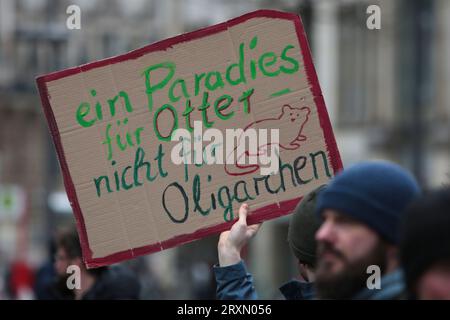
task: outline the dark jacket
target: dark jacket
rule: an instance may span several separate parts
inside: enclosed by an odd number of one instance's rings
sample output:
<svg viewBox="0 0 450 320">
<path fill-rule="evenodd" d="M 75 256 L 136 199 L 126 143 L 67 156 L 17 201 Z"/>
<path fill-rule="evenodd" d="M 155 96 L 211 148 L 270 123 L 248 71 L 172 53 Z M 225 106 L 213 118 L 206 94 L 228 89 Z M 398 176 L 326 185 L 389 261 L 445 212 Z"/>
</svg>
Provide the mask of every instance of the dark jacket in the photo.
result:
<svg viewBox="0 0 450 320">
<path fill-rule="evenodd" d="M 315 298 L 314 283 L 310 282 L 306 282 L 297 280 L 298 279 L 294 279 L 281 286 L 279 289 L 282 294 L 286 300 L 311 300 Z"/>
<path fill-rule="evenodd" d="M 225 300 L 257 300 L 258 296 L 253 283 L 253 277 L 247 270 L 245 263 L 241 260 L 239 263 L 224 267 L 214 266 L 214 272 L 217 285 L 216 295 L 218 299 Z M 297 280 L 291 280 L 280 288 L 280 291 L 287 300 L 308 300 L 314 297 L 313 284 L 299 281 Z"/>
</svg>

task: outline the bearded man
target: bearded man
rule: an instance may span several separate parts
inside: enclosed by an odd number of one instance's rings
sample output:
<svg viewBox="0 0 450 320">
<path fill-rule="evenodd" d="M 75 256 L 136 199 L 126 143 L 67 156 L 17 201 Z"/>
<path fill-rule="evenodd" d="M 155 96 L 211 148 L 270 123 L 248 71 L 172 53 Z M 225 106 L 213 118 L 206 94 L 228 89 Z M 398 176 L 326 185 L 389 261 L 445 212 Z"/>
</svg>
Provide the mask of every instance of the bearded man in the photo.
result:
<svg viewBox="0 0 450 320">
<path fill-rule="evenodd" d="M 411 174 L 397 165 L 383 161 L 371 161 L 359 163 L 345 170 L 336 176 L 325 191 L 320 194 L 317 206 L 317 213 L 324 220 L 316 235 L 318 245 L 318 257 L 316 273 L 316 290 L 318 299 L 398 299 L 405 298 L 405 287 L 402 271 L 399 264 L 398 249 L 400 221 L 406 208 L 420 193 L 420 188 Z"/>
</svg>

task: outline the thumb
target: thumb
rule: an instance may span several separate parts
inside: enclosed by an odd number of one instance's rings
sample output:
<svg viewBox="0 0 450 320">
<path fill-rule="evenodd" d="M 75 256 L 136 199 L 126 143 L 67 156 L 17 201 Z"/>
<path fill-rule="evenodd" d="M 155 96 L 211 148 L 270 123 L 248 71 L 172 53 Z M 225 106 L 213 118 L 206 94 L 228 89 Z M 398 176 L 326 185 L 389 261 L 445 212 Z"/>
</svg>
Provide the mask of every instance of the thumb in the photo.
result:
<svg viewBox="0 0 450 320">
<path fill-rule="evenodd" d="M 249 208 L 248 204 L 245 203 L 241 205 L 239 211 L 239 223 L 245 225 L 247 225 L 247 221 L 246 221 L 248 213 Z"/>
</svg>

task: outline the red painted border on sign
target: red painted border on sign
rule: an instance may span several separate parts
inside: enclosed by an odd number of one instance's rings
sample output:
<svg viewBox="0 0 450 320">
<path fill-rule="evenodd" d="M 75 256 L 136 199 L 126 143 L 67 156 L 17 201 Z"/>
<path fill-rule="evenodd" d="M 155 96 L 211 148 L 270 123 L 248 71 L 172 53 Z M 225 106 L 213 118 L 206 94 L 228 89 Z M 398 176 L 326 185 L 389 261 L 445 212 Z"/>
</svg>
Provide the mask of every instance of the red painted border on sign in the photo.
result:
<svg viewBox="0 0 450 320">
<path fill-rule="evenodd" d="M 171 38 L 149 45 L 122 55 L 113 57 L 41 76 L 36 79 L 44 111 L 55 146 L 63 174 L 65 187 L 75 216 L 83 254 L 87 268 L 98 267 L 111 264 L 142 255 L 159 251 L 184 243 L 203 238 L 203 237 L 229 229 L 234 222 L 224 223 L 214 226 L 201 229 L 190 234 L 180 235 L 163 242 L 119 252 L 102 258 L 93 258 L 89 244 L 84 220 L 81 211 L 73 182 L 67 164 L 58 127 L 50 103 L 46 83 L 96 68 L 105 66 L 136 58 L 154 51 L 164 50 L 175 44 L 200 38 L 224 31 L 229 27 L 239 24 L 253 18 L 263 17 L 270 18 L 275 18 L 293 21 L 303 56 L 305 65 L 306 74 L 311 87 L 318 113 L 321 127 L 324 133 L 326 147 L 331 163 L 332 169 L 335 174 L 342 169 L 342 164 L 335 140 L 330 122 L 313 63 L 306 36 L 299 16 L 295 14 L 269 10 L 258 10 L 219 24 Z M 248 218 L 248 224 L 257 223 L 268 219 L 278 217 L 290 213 L 301 198 L 295 198 L 281 202 L 279 207 L 276 203 L 261 208 L 253 212 Z"/>
</svg>

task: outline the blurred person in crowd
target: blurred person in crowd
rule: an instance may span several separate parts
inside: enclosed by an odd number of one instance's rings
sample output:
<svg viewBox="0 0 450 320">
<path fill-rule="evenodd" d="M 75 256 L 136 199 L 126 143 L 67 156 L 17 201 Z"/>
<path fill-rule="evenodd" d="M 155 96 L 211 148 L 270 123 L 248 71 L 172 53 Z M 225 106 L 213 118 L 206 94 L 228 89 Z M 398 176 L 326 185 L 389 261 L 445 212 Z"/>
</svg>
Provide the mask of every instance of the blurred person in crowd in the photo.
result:
<svg viewBox="0 0 450 320">
<path fill-rule="evenodd" d="M 406 284 L 411 298 L 424 299 L 450 300 L 450 188 L 447 188 L 434 191 L 416 201 L 407 211 L 403 222 L 400 249 L 400 257 L 405 276 Z"/>
<path fill-rule="evenodd" d="M 314 294 L 313 285 L 316 260 L 316 244 L 314 236 L 320 225 L 320 221 L 315 213 L 317 195 L 326 187 L 323 185 L 308 194 L 300 201 L 291 217 L 288 233 L 288 242 L 294 254 L 298 261 L 299 273 L 298 279 L 292 280 L 282 286 L 280 290 L 284 297 L 289 300 L 304 300 L 313 298 Z M 247 204 L 243 204 L 239 210 L 239 219 L 230 230 L 221 233 L 218 245 L 219 265 L 214 267 L 214 272 L 217 284 L 217 298 L 222 299 L 254 299 L 258 298 L 253 282 L 253 277 L 247 270 L 240 254 L 242 249 L 256 234 L 260 228 L 260 224 L 248 226 L 246 220 L 249 208 Z"/>
<path fill-rule="evenodd" d="M 318 197 L 317 213 L 324 220 L 316 235 L 318 246 L 318 258 L 316 272 L 316 282 L 317 298 L 322 299 L 405 299 L 405 288 L 402 271 L 399 267 L 398 250 L 400 220 L 406 208 L 421 193 L 418 184 L 411 174 L 399 166 L 385 161 L 367 161 L 355 165 L 338 174 Z M 368 267 L 372 266 L 379 270 L 379 286 L 369 285 L 369 276 L 378 274 Z"/>
<path fill-rule="evenodd" d="M 9 280 L 9 286 L 11 297 L 12 299 L 23 300 L 32 300 L 34 297 L 33 289 L 34 281 L 34 272 L 29 264 L 25 260 L 21 259 L 16 259 L 18 260 L 13 261 L 10 267 Z"/>
<path fill-rule="evenodd" d="M 79 239 L 76 230 L 72 229 L 68 229 L 60 232 L 57 238 L 56 245 L 55 267 L 58 278 L 50 290 L 52 295 L 52 299 L 102 300 L 138 299 L 140 291 L 140 284 L 136 276 L 128 269 L 119 265 L 111 267 L 102 267 L 88 270 L 82 260 L 82 254 Z M 72 290 L 67 287 L 67 280 L 72 274 L 67 272 L 69 265 L 74 265 L 78 267 L 80 271 L 80 280 L 81 288 Z"/>
<path fill-rule="evenodd" d="M 40 266 L 36 272 L 35 278 L 34 289 L 35 298 L 38 300 L 48 300 L 53 298 L 49 290 L 53 282 L 56 275 L 55 267 L 54 266 L 55 262 L 56 246 L 53 236 L 48 245 L 48 257 L 44 263 Z"/>
</svg>

